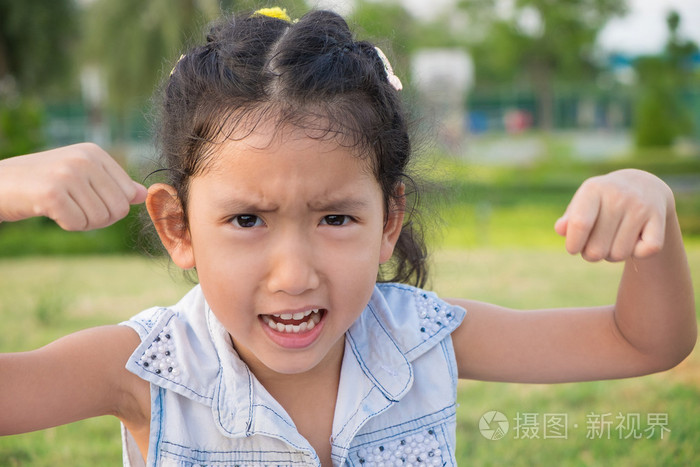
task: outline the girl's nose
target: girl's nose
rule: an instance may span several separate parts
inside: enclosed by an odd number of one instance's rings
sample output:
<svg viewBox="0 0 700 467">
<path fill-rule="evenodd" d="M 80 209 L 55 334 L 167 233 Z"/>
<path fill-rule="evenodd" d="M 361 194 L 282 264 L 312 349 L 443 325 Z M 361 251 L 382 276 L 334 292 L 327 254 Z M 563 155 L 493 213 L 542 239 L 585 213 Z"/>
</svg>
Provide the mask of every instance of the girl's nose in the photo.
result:
<svg viewBox="0 0 700 467">
<path fill-rule="evenodd" d="M 271 259 L 271 267 L 268 279 L 268 288 L 271 293 L 282 292 L 295 296 L 318 287 L 320 282 L 318 273 L 314 265 L 311 246 L 301 238 L 299 242 L 285 242 L 285 247 L 280 246 Z"/>
</svg>

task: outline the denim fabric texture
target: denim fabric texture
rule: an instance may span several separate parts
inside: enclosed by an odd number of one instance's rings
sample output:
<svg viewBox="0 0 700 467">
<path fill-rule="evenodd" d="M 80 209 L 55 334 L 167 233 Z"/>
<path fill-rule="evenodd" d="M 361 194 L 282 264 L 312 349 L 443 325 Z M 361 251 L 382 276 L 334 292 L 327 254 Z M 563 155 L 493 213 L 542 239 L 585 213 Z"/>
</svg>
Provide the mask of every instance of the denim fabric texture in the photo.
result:
<svg viewBox="0 0 700 467">
<path fill-rule="evenodd" d="M 318 466 L 319 460 L 310 444 L 299 434 L 287 413 L 257 380 L 234 350 L 227 332 L 208 307 L 200 288 L 196 286 L 174 307 L 148 309 L 122 324 L 134 329 L 142 340 L 125 367 L 151 384 L 151 421 L 148 457 L 144 465 L 127 430 L 122 429 L 125 466 Z M 417 465 L 454 466 L 457 370 L 450 333 L 462 322 L 466 312 L 439 299 L 432 293 L 401 284 L 378 284 L 365 310 L 347 332 L 331 442 L 333 463 L 338 466 Z"/>
</svg>

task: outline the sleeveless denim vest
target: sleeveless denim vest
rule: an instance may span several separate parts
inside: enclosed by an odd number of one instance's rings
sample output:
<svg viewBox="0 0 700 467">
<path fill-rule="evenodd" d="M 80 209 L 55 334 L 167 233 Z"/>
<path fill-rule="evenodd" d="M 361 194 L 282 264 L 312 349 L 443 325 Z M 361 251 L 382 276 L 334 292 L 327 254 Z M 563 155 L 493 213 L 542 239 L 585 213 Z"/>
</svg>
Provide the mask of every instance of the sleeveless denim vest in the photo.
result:
<svg viewBox="0 0 700 467">
<path fill-rule="evenodd" d="M 227 332 L 208 307 L 200 288 L 196 286 L 174 307 L 148 309 L 123 324 L 131 327 L 140 335 L 142 342 L 129 359 L 126 368 L 151 384 L 151 420 L 148 458 L 145 464 L 128 431 L 122 427 L 125 466 L 319 466 L 320 462 L 311 445 L 299 433 L 281 405 L 268 393 L 234 351 Z M 333 465 L 357 466 L 419 465 L 454 466 L 457 370 L 450 333 L 462 322 L 466 312 L 439 299 L 432 293 L 401 284 L 378 284 L 365 310 L 347 332 L 331 440 Z"/>
</svg>

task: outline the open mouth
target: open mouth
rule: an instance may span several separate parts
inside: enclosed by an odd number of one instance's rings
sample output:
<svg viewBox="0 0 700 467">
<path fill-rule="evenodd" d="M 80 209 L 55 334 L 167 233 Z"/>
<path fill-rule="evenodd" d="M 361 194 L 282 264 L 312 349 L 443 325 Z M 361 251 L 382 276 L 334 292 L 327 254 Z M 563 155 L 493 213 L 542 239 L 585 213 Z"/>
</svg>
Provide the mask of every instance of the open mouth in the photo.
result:
<svg viewBox="0 0 700 467">
<path fill-rule="evenodd" d="M 273 330 L 285 333 L 301 333 L 312 330 L 320 321 L 325 310 L 321 309 L 313 309 L 303 312 L 299 312 L 292 314 L 282 314 L 260 315 L 263 322 L 269 326 Z"/>
</svg>

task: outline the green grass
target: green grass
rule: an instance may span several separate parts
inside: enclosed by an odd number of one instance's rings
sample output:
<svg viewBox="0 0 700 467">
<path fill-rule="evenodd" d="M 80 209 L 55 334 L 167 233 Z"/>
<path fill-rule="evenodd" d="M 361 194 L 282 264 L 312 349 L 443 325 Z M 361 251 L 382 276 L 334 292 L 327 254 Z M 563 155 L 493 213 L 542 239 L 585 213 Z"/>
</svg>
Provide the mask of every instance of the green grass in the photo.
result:
<svg viewBox="0 0 700 467">
<path fill-rule="evenodd" d="M 696 446 L 700 445 L 700 421 L 697 417 L 697 405 L 700 400 L 700 351 L 697 347 L 682 364 L 668 372 L 632 379 L 557 385 L 531 385 L 462 381 L 458 396 L 458 437 L 457 456 L 459 465 L 492 466 L 500 465 L 627 466 L 690 465 L 699 462 Z M 482 248 L 473 250 L 444 250 L 435 255 L 434 287 L 442 296 L 463 296 L 519 308 L 586 305 L 600 305 L 614 301 L 621 265 L 608 263 L 590 264 L 561 252 L 548 249 L 507 249 Z M 646 416 L 656 413 L 667 414 L 669 432 L 661 440 L 658 432 L 649 439 L 624 439 L 627 429 L 622 425 L 623 440 L 614 427 L 620 423 L 614 417 L 640 415 L 642 429 L 648 428 Z M 502 440 L 488 440 L 481 435 L 478 424 L 481 416 L 492 409 L 502 412 L 509 420 L 510 430 Z M 567 439 L 543 439 L 542 426 L 545 414 L 566 414 L 568 421 Z M 609 413 L 612 420 L 611 439 L 588 439 L 588 416 Z M 540 426 L 540 439 L 517 439 L 514 427 L 516 416 L 531 412 Z M 700 292 L 700 249 L 693 247 L 688 254 L 694 276 L 694 289 Z M 508 344 L 495 340 L 495 346 Z"/>
<path fill-rule="evenodd" d="M 697 348 L 682 365 L 665 373 L 627 380 L 555 385 L 527 385 L 466 381 L 459 384 L 458 439 L 457 453 L 459 465 L 487 466 L 492 465 L 690 465 L 697 461 L 696 448 L 700 443 L 700 422 L 697 416 L 697 405 L 700 398 L 700 352 Z M 131 256 L 7 258 L 0 260 L 0 352 L 32 349 L 63 335 L 85 327 L 118 322 L 149 306 L 174 303 L 189 287 L 174 268 L 170 273 L 165 263 Z M 593 305 L 607 303 L 614 299 L 619 265 L 591 264 L 550 248 L 535 249 L 482 247 L 473 249 L 441 250 L 434 255 L 433 287 L 442 295 L 468 297 L 518 307 Z M 76 423 L 39 432 L 0 438 L 0 466 L 70 466 L 122 465 L 118 421 L 106 417 Z M 669 433 L 649 439 L 618 439 L 613 425 L 612 439 L 587 439 L 587 415 L 591 413 L 640 414 L 643 428 L 649 413 L 667 413 Z M 545 414 L 567 414 L 569 424 L 568 439 L 515 439 L 513 424 L 518 413 L 536 413 L 541 421 Z M 485 439 L 478 430 L 478 419 L 489 410 L 498 410 L 510 418 L 511 430 L 503 439 L 495 441 Z M 695 289 L 700 291 L 700 248 L 691 248 L 689 256 L 695 276 Z M 495 340 L 493 345 L 508 345 Z"/>
</svg>

